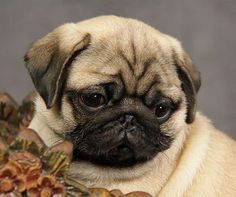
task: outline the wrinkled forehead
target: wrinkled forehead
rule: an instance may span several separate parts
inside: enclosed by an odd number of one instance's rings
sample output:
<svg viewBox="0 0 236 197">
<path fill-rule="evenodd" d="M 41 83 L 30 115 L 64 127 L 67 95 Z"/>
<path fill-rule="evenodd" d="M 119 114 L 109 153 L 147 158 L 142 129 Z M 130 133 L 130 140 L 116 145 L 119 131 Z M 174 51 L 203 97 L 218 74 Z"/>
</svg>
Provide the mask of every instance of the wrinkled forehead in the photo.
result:
<svg viewBox="0 0 236 197">
<path fill-rule="evenodd" d="M 127 93 L 131 95 L 135 94 L 138 95 L 144 95 L 152 86 L 156 86 L 157 89 L 164 91 L 170 90 L 167 94 L 175 94 L 182 89 L 180 87 L 181 83 L 176 72 L 175 62 L 173 58 L 173 53 L 176 53 L 176 45 L 170 37 L 160 33 L 153 33 L 142 31 L 138 32 L 130 31 L 125 31 L 121 34 L 118 30 L 118 32 L 103 35 L 96 39 L 92 39 L 89 47 L 74 59 L 69 71 L 69 76 L 67 80 L 67 87 L 79 90 L 91 86 L 106 83 L 115 82 L 118 84 L 123 85 Z"/>
</svg>

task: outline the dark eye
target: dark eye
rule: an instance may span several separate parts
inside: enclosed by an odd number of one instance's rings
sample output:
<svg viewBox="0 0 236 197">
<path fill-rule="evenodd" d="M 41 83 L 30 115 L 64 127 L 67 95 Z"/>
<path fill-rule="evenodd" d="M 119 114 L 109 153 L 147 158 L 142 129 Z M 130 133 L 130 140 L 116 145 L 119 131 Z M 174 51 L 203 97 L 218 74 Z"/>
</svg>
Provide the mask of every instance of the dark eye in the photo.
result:
<svg viewBox="0 0 236 197">
<path fill-rule="evenodd" d="M 172 108 L 171 107 L 169 103 L 168 103 L 162 102 L 164 103 L 160 103 L 156 105 L 156 108 L 155 113 L 158 119 L 161 123 L 167 120 L 169 117 L 171 113 Z"/>
<path fill-rule="evenodd" d="M 96 93 L 91 93 L 85 94 L 86 93 L 80 95 L 80 99 L 84 105 L 85 104 L 87 106 L 95 108 L 99 107 L 105 104 L 106 103 L 106 99 L 105 98 L 102 94 Z"/>
</svg>

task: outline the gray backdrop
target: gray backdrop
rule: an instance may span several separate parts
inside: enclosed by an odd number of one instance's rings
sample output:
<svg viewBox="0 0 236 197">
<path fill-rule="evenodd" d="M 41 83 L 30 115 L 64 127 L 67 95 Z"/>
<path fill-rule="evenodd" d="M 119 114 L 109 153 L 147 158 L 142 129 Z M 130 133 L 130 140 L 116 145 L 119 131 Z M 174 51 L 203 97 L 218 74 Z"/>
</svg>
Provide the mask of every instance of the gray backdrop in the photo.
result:
<svg viewBox="0 0 236 197">
<path fill-rule="evenodd" d="M 236 137 L 236 67 L 235 63 L 236 53 L 236 42 L 235 38 L 236 32 L 236 0 L 145 0 L 52 0 L 48 1 L 38 0 L 0 0 L 0 90 L 6 90 L 19 101 L 22 99 L 25 94 L 33 88 L 32 83 L 23 63 L 23 56 L 30 43 L 47 33 L 57 26 L 66 22 L 74 22 L 99 15 L 112 14 L 140 19 L 164 32 L 178 38 L 189 53 L 200 70 L 202 74 L 202 87 L 198 95 L 198 109 L 206 114 L 214 123 L 219 129 L 223 130 L 232 136 Z"/>
</svg>

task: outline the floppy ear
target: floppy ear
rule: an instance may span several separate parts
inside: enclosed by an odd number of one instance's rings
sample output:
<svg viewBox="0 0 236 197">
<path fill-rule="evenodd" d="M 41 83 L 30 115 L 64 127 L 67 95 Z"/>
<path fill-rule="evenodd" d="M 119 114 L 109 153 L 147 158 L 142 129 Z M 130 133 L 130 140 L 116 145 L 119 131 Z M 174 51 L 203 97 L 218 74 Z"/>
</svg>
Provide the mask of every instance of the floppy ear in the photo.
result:
<svg viewBox="0 0 236 197">
<path fill-rule="evenodd" d="M 189 124 L 193 122 L 195 118 L 196 110 L 196 95 L 201 85 L 201 81 L 200 72 L 196 69 L 191 60 L 189 56 L 185 53 L 184 54 L 180 56 L 181 55 L 174 54 L 174 58 L 177 70 L 178 76 L 182 83 L 182 88 L 185 93 L 187 101 L 187 113 L 186 122 Z"/>
<path fill-rule="evenodd" d="M 59 27 L 44 37 L 35 42 L 30 49 L 29 49 L 24 57 L 25 64 L 27 68 L 35 86 L 38 92 L 43 99 L 47 107 L 47 108 L 51 108 L 55 103 L 57 99 L 61 92 L 63 84 L 65 81 L 67 67 L 69 66 L 71 60 L 77 53 L 85 48 L 89 44 L 90 38 L 90 34 L 86 33 L 79 32 L 75 24 L 71 23 L 70 24 L 66 24 Z"/>
</svg>

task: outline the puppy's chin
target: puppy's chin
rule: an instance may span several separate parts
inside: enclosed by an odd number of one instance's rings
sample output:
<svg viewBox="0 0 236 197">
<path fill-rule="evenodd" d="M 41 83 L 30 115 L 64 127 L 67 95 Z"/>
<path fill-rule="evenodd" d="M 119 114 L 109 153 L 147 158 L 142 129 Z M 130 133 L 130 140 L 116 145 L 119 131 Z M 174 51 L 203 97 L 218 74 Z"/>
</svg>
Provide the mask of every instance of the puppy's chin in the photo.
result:
<svg viewBox="0 0 236 197">
<path fill-rule="evenodd" d="M 114 145 L 113 147 L 111 143 L 110 148 L 103 148 L 102 146 L 106 143 L 108 143 L 108 141 L 104 141 L 100 143 L 98 141 L 97 145 L 102 147 L 98 148 L 94 148 L 90 147 L 89 146 L 90 150 L 85 150 L 78 148 L 77 147 L 74 151 L 74 160 L 81 161 L 85 160 L 97 165 L 103 166 L 118 167 L 118 168 L 125 167 L 129 167 L 135 165 L 139 163 L 142 163 L 154 157 L 158 152 L 155 147 L 150 146 L 141 144 L 138 146 L 137 144 L 133 144 L 129 142 L 125 137 L 124 139 L 120 141 L 120 145 Z M 139 147 L 143 147 L 142 149 Z"/>
<path fill-rule="evenodd" d="M 74 147 L 73 160 L 76 161 L 87 161 L 97 165 L 104 166 L 123 168 L 132 166 L 143 163 L 155 157 L 158 153 L 168 149 L 172 141 L 171 137 L 160 132 L 159 127 L 152 128 L 148 126 L 143 125 L 136 121 L 132 125 L 126 126 L 123 125 L 120 120 L 114 120 L 105 124 L 97 126 L 91 130 L 83 131 L 84 133 L 83 137 L 78 137 L 82 130 L 76 130 L 71 133 L 70 136 L 75 148 Z"/>
</svg>

